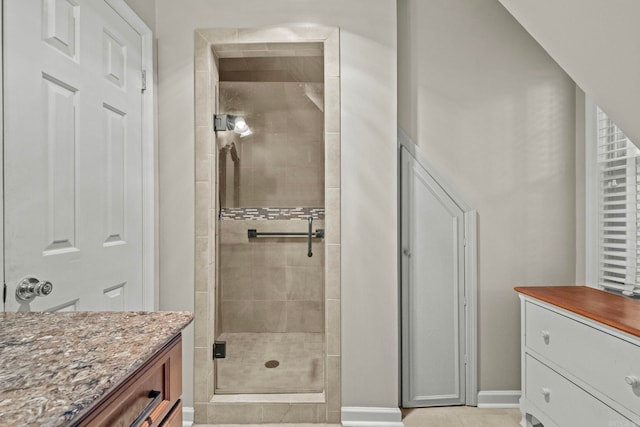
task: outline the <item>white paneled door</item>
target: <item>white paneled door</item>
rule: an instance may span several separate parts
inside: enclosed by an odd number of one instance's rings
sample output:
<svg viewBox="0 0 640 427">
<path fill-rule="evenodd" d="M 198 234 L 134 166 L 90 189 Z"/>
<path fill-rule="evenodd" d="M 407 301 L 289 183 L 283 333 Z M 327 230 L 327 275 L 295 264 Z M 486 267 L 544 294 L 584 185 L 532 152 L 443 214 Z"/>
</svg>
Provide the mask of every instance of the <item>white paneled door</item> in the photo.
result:
<svg viewBox="0 0 640 427">
<path fill-rule="evenodd" d="M 404 407 L 459 405 L 466 404 L 465 327 L 465 314 L 464 297 L 465 287 L 464 212 L 404 147 L 402 153 L 402 331 L 402 398 Z"/>
<path fill-rule="evenodd" d="M 7 310 L 134 310 L 142 308 L 142 121 L 141 36 L 103 0 L 4 0 L 4 70 L 5 278 L 8 287 Z M 49 291 L 47 281 L 53 285 L 52 292 L 23 302 L 16 298 L 16 289 L 25 278 L 33 278 L 24 293 L 26 300 L 32 292 L 45 294 Z"/>
</svg>

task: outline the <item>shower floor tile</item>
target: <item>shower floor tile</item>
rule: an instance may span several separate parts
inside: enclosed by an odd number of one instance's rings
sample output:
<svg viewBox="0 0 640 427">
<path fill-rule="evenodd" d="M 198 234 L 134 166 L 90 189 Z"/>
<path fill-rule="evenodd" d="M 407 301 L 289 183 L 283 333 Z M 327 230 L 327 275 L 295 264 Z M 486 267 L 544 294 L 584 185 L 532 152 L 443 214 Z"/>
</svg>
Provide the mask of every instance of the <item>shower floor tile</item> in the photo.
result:
<svg viewBox="0 0 640 427">
<path fill-rule="evenodd" d="M 322 392 L 324 388 L 324 335 L 320 333 L 222 333 L 217 340 L 226 341 L 226 359 L 216 359 L 216 394 L 232 393 L 290 393 L 294 392 L 305 393 Z M 278 367 L 268 368 L 264 365 L 270 361 L 278 361 Z"/>
</svg>

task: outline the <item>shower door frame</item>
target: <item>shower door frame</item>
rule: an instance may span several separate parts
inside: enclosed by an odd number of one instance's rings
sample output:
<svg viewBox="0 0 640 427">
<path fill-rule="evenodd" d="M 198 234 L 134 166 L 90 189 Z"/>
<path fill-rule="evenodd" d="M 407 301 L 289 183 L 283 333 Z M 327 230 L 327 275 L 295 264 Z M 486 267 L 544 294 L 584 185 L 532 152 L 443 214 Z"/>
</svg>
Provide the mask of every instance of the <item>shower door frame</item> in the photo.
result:
<svg viewBox="0 0 640 427">
<path fill-rule="evenodd" d="M 340 103 L 340 34 L 338 28 L 318 25 L 247 28 L 205 29 L 195 31 L 194 79 L 195 83 L 195 206 L 195 268 L 194 395 L 195 423 L 241 422 L 262 423 L 339 423 L 341 407 L 341 367 L 340 298 L 341 244 L 340 221 L 341 190 L 340 175 L 341 114 Z M 212 115 L 217 112 L 217 66 L 211 45 L 234 43 L 304 43 L 319 42 L 324 44 L 324 97 L 325 213 L 324 318 L 325 351 L 324 358 L 324 389 L 323 393 L 295 394 L 259 394 L 215 395 L 214 369 L 212 347 L 219 318 L 217 306 L 218 295 L 217 270 L 219 252 L 216 243 L 217 236 L 216 205 L 218 198 L 217 172 L 217 144 L 211 121 Z"/>
</svg>

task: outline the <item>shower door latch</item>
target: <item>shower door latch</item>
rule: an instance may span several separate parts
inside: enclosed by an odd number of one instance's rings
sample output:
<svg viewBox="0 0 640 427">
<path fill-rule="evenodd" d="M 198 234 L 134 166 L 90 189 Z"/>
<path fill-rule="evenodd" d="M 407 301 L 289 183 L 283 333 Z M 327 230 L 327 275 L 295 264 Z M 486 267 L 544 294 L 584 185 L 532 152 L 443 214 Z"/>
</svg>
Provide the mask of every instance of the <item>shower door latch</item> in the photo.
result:
<svg viewBox="0 0 640 427">
<path fill-rule="evenodd" d="M 216 341 L 213 345 L 213 359 L 219 359 L 226 358 L 226 341 Z"/>
</svg>

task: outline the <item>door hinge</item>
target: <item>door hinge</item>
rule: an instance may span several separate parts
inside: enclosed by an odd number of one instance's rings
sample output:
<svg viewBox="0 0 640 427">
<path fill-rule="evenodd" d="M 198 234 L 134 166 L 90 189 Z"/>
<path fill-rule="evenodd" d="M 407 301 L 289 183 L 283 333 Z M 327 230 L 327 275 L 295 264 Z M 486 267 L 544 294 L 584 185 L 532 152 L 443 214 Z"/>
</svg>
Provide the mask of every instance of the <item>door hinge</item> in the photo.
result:
<svg viewBox="0 0 640 427">
<path fill-rule="evenodd" d="M 217 359 L 226 358 L 226 342 L 224 341 L 216 341 L 213 345 L 213 359 Z"/>
<path fill-rule="evenodd" d="M 143 93 L 146 91 L 147 87 L 147 81 L 146 70 L 142 70 L 141 75 L 141 92 Z"/>
</svg>

